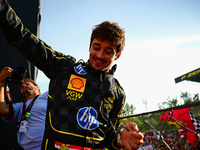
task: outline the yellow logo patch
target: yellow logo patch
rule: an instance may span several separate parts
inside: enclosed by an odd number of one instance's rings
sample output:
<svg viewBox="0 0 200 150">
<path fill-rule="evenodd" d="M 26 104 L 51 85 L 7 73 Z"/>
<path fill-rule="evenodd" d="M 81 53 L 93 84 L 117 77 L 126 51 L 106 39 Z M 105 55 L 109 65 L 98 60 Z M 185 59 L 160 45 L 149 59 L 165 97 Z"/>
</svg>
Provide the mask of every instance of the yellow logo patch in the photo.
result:
<svg viewBox="0 0 200 150">
<path fill-rule="evenodd" d="M 73 90 L 83 93 L 85 89 L 86 81 L 86 79 L 72 74 L 69 81 L 68 86 L 67 88 Z"/>
</svg>

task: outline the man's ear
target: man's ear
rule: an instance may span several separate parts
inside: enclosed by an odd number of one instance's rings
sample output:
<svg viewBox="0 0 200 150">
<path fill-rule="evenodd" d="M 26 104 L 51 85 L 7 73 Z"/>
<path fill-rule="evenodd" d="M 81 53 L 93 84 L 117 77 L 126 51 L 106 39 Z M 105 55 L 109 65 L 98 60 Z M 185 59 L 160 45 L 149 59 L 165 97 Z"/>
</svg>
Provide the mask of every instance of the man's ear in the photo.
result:
<svg viewBox="0 0 200 150">
<path fill-rule="evenodd" d="M 121 52 L 119 52 L 116 57 L 115 60 L 116 60 L 121 56 Z"/>
<path fill-rule="evenodd" d="M 37 86 L 37 89 L 39 92 L 41 94 L 39 86 Z"/>
</svg>

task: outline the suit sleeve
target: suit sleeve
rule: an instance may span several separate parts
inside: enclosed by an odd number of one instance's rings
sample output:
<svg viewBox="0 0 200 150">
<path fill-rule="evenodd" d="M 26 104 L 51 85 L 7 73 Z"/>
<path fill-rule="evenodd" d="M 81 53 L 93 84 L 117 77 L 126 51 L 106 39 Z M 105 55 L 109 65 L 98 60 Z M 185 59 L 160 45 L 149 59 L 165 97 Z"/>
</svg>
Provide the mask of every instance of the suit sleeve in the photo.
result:
<svg viewBox="0 0 200 150">
<path fill-rule="evenodd" d="M 117 119 L 119 118 L 122 111 L 125 103 L 125 99 L 126 97 L 124 92 L 121 86 L 118 85 L 117 88 L 118 86 L 117 90 L 119 94 L 119 96 L 116 100 L 115 105 L 114 103 L 114 108 L 111 112 L 110 117 L 110 124 L 108 130 L 105 132 L 106 136 L 105 140 L 104 141 L 107 146 L 110 150 L 114 150 L 119 149 L 121 148 L 117 145 L 117 139 L 116 135 L 117 137 L 116 131 L 118 131 L 120 122 L 121 121 Z"/>
<path fill-rule="evenodd" d="M 15 12 L 5 0 L 0 0 L 0 27 L 4 36 L 6 37 L 7 42 L 11 45 L 15 46 L 20 53 L 31 62 L 41 70 L 43 71 L 48 78 L 52 78 L 58 71 L 56 66 L 60 66 L 59 63 L 62 63 L 63 60 L 68 61 L 71 63 L 75 63 L 75 59 L 71 56 L 67 56 L 54 50 L 49 46 L 38 38 L 33 34 L 25 27 L 24 26 L 22 22 L 18 17 Z"/>
</svg>

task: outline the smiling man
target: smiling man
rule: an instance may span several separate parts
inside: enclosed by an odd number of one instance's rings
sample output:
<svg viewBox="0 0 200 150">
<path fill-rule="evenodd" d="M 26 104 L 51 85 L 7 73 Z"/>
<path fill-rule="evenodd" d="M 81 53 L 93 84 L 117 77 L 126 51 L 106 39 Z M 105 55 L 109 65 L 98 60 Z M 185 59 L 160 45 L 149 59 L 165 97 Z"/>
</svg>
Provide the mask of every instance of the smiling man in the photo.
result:
<svg viewBox="0 0 200 150">
<path fill-rule="evenodd" d="M 117 53 L 117 47 L 110 42 L 111 41 L 105 40 L 104 41 L 100 39 L 94 39 L 91 45 L 90 46 L 89 53 L 90 51 L 90 56 L 89 61 L 90 59 L 90 64 L 94 70 L 100 71 L 104 71 L 108 72 L 111 67 L 112 64 L 114 60 L 116 60 L 120 57 L 121 53 Z"/>
<path fill-rule="evenodd" d="M 123 147 L 128 150 L 137 149 L 143 142 L 143 135 L 137 132 L 137 125 L 131 122 L 122 132 L 118 132 L 119 126 L 119 121 L 118 119 L 125 103 L 125 94 L 118 81 L 113 77 L 116 70 L 116 65 L 112 66 L 113 62 L 119 58 L 124 48 L 125 42 L 125 34 L 123 29 L 121 29 L 117 23 L 113 23 L 106 21 L 96 25 L 92 32 L 89 49 L 90 54 L 89 59 L 87 62 L 80 61 L 76 62 L 75 58 L 55 51 L 49 46 L 31 33 L 31 32 L 24 27 L 21 21 L 16 15 L 5 0 L 0 0 L 0 26 L 2 31 L 9 43 L 15 46 L 21 54 L 43 71 L 50 80 L 45 132 L 42 149 L 58 149 L 65 148 L 81 150 L 82 149 L 102 149 L 106 148 L 111 149 L 119 149 Z"/>
</svg>

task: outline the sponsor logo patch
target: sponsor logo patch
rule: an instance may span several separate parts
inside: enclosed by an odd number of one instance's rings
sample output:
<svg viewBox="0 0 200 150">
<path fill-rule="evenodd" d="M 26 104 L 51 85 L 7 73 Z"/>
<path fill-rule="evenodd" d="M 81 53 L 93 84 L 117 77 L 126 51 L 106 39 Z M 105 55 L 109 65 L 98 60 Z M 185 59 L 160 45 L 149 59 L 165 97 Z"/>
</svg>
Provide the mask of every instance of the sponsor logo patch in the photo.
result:
<svg viewBox="0 0 200 150">
<path fill-rule="evenodd" d="M 70 145 L 69 144 L 65 144 L 60 142 L 55 141 L 55 148 L 61 150 L 68 150 Z"/>
<path fill-rule="evenodd" d="M 76 72 L 77 73 L 81 75 L 84 75 L 88 73 L 84 70 L 82 65 L 80 63 L 79 65 L 74 67 L 74 69 Z"/>
<path fill-rule="evenodd" d="M 83 93 L 85 89 L 86 79 L 72 74 L 69 81 L 68 86 L 67 88 L 73 90 Z"/>
<path fill-rule="evenodd" d="M 88 150 L 93 150 L 91 148 L 83 147 L 75 145 L 62 143 L 62 142 L 55 141 L 55 148 L 61 150 L 83 150 L 81 149 Z"/>
<path fill-rule="evenodd" d="M 92 107 L 83 107 L 85 108 L 81 108 L 78 112 L 77 114 L 77 118 L 78 124 L 79 124 L 81 128 L 88 130 L 92 130 L 98 127 L 99 125 L 99 123 L 97 119 L 97 114 L 96 110 Z"/>
</svg>

